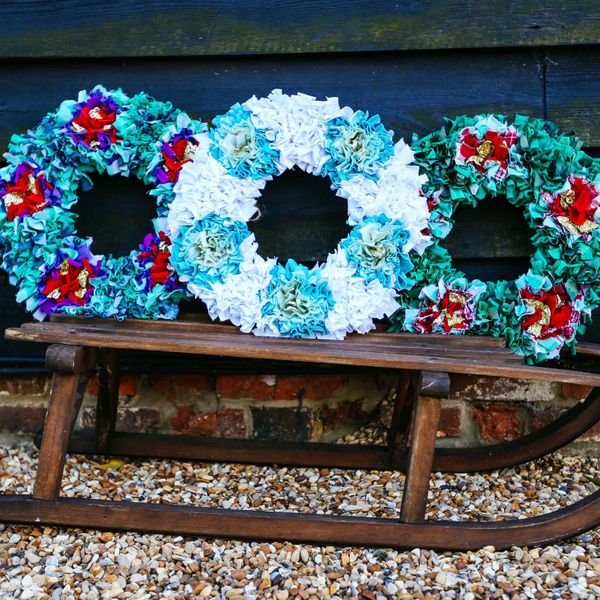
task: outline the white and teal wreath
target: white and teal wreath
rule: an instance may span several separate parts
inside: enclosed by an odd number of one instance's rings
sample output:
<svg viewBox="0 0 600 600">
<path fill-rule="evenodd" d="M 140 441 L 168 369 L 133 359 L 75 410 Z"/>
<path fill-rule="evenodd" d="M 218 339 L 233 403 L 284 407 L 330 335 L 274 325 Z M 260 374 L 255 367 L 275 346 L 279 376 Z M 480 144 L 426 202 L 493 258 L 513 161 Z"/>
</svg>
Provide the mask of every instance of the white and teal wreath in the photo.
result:
<svg viewBox="0 0 600 600">
<path fill-rule="evenodd" d="M 342 339 L 348 331 L 366 332 L 374 327 L 373 320 L 392 314 L 397 308 L 397 291 L 411 287 L 409 251 L 422 252 L 430 239 L 423 233 L 428 219 L 427 205 L 419 190 L 425 180 L 412 161 L 412 150 L 402 141 L 393 143 L 393 132 L 386 130 L 378 117 L 340 107 L 336 97 L 321 101 L 305 94 L 287 95 L 276 89 L 266 98 L 254 98 L 232 107 L 225 115 L 214 118 L 212 131 L 199 135 L 192 161 L 183 166 L 168 217 L 168 226 L 173 245 L 171 263 L 190 292 L 205 302 L 212 319 L 227 320 L 256 335 Z M 322 263 L 310 268 L 291 260 L 285 264 L 259 255 L 257 243 L 246 223 L 257 216 L 256 202 L 267 182 L 294 166 L 316 176 L 329 177 L 332 189 L 347 200 L 350 233 Z"/>
<path fill-rule="evenodd" d="M 582 142 L 574 136 L 561 132 L 557 126 L 545 120 L 518 115 L 512 123 L 501 115 L 481 115 L 448 120 L 444 128 L 412 142 L 416 161 L 429 177 L 423 189 L 431 212 L 429 227 L 434 243 L 417 259 L 413 273 L 417 285 L 400 297 L 402 308 L 393 319 L 393 329 L 422 333 L 482 334 L 506 337 L 509 346 L 532 362 L 555 358 L 564 346 L 574 348 L 577 334 L 583 332 L 592 309 L 600 304 L 600 162 L 581 151 Z M 529 271 L 512 281 L 471 281 L 453 267 L 449 253 L 439 244 L 451 231 L 455 208 L 461 204 L 475 206 L 481 201 L 497 201 L 504 199 L 521 210 L 532 231 L 532 243 L 535 248 Z"/>
<path fill-rule="evenodd" d="M 173 186 L 205 126 L 167 103 L 157 101 L 142 92 L 131 98 L 120 90 L 109 91 L 98 85 L 89 93 L 81 91 L 77 100 L 65 100 L 57 110 L 48 114 L 39 125 L 25 134 L 12 136 L 6 159 L 10 165 L 0 170 L 0 249 L 2 253 L 2 266 L 8 273 L 10 282 L 19 288 L 17 297 L 39 320 L 52 313 L 61 313 L 103 317 L 174 318 L 177 313 L 177 304 L 187 293 L 170 266 L 170 242 L 164 230 L 166 212 L 173 197 Z M 93 255 L 90 239 L 81 239 L 76 233 L 76 215 L 73 209 L 80 191 L 91 188 L 93 172 L 136 177 L 152 187 L 150 194 L 156 197 L 158 213 L 153 232 L 147 234 L 138 249 L 123 257 Z"/>
</svg>

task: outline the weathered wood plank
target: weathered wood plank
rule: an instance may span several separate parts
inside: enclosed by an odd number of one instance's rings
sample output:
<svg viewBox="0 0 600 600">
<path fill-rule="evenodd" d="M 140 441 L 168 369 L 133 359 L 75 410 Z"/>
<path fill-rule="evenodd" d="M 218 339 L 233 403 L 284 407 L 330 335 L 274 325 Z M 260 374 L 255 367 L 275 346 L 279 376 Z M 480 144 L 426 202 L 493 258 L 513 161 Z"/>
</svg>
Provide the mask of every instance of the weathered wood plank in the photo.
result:
<svg viewBox="0 0 600 600">
<path fill-rule="evenodd" d="M 566 129 L 575 131 L 587 146 L 600 147 L 600 74 L 600 55 L 595 48 L 568 49 L 553 49 L 548 52 L 546 72 L 547 108 L 547 118 L 553 120 Z"/>
<path fill-rule="evenodd" d="M 44 342 L 74 344 L 95 347 L 169 352 L 198 355 L 239 357 L 251 359 L 269 359 L 285 361 L 334 364 L 391 369 L 442 371 L 457 373 L 573 383 L 584 385 L 600 386 L 600 374 L 506 363 L 487 358 L 464 358 L 439 355 L 433 347 L 427 355 L 406 353 L 397 348 L 390 348 L 389 353 L 370 352 L 369 348 L 355 347 L 349 342 L 330 343 L 324 341 L 303 345 L 293 340 L 286 340 L 245 336 L 246 341 L 242 344 L 235 340 L 236 336 L 212 337 L 209 333 L 185 337 L 149 332 L 135 336 L 115 333 L 114 328 L 102 329 L 67 327 L 51 323 L 37 326 L 6 330 L 5 334 L 7 338 Z M 476 344 L 476 338 L 470 338 Z"/>
<path fill-rule="evenodd" d="M 352 55 L 200 58 L 187 60 L 101 61 L 60 61 L 49 63 L 34 61 L 0 63 L 0 146 L 5 146 L 11 133 L 23 131 L 37 124 L 45 113 L 56 108 L 63 99 L 74 97 L 79 90 L 101 83 L 110 88 L 122 86 L 129 94 L 144 90 L 161 100 L 168 100 L 195 116 L 210 119 L 253 95 L 262 96 L 279 87 L 288 93 L 305 92 L 319 97 L 338 96 L 342 104 L 379 114 L 386 126 L 394 130 L 398 136 L 409 140 L 413 132 L 426 133 L 441 125 L 445 116 L 483 112 L 518 112 L 539 116 L 544 115 L 544 92 L 540 54 L 530 50 L 488 52 L 474 50 L 469 52 L 420 54 L 356 54 Z"/>
<path fill-rule="evenodd" d="M 300 2 L 296 0 L 234 0 L 226 3 L 210 0 L 200 3 L 190 0 L 148 0 L 144 3 L 122 0 L 106 3 L 92 3 L 76 0 L 57 2 L 34 0 L 27 2 L 4 2 L 0 7 L 0 19 L 3 24 L 0 46 L 0 57 L 74 57 L 189 56 L 212 55 L 375 51 L 494 47 L 535 46 L 597 43 L 600 14 L 595 0 L 551 0 L 544 3 L 533 3 L 528 0 L 506 0 L 490 3 L 473 0 L 424 0 L 420 2 L 392 2 L 384 0 L 348 0 L 344 2 Z"/>
</svg>

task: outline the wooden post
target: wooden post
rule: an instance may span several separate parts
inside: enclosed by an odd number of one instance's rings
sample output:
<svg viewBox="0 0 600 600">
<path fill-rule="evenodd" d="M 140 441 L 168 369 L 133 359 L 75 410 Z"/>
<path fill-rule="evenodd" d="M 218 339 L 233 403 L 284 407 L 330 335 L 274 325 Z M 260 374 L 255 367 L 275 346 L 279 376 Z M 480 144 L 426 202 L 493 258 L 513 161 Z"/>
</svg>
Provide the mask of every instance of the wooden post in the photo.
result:
<svg viewBox="0 0 600 600">
<path fill-rule="evenodd" d="M 395 445 L 396 438 L 400 433 L 401 426 L 404 422 L 403 418 L 407 403 L 407 397 L 410 381 L 410 371 L 402 370 L 400 375 L 398 381 L 395 397 L 393 410 L 390 427 L 388 431 L 387 440 L 388 448 L 392 453 Z"/>
<path fill-rule="evenodd" d="M 88 348 L 63 345 L 54 345 L 49 347 L 46 356 L 46 366 L 54 372 L 52 386 L 42 439 L 33 496 L 37 499 L 52 500 L 58 498 L 66 457 L 66 451 L 71 431 L 77 416 L 89 376 L 89 372 L 94 363 L 94 351 Z"/>
<path fill-rule="evenodd" d="M 120 357 L 117 350 L 101 349 L 98 353 L 98 360 L 99 364 L 98 379 L 99 388 L 97 400 L 96 421 L 96 433 L 98 446 L 98 450 L 102 452 L 106 451 L 115 428 L 117 414 L 120 378 Z"/>
<path fill-rule="evenodd" d="M 408 523 L 420 523 L 424 521 L 428 490 L 432 470 L 436 438 L 441 408 L 441 398 L 420 396 L 417 400 L 412 423 L 412 432 L 409 455 L 401 513 L 401 519 Z"/>
<path fill-rule="evenodd" d="M 416 402 L 418 398 L 422 377 L 420 371 L 403 371 L 398 386 L 390 430 L 388 434 L 388 448 L 392 456 L 392 464 L 399 468 L 401 460 L 405 453 L 411 426 L 412 416 Z"/>
</svg>

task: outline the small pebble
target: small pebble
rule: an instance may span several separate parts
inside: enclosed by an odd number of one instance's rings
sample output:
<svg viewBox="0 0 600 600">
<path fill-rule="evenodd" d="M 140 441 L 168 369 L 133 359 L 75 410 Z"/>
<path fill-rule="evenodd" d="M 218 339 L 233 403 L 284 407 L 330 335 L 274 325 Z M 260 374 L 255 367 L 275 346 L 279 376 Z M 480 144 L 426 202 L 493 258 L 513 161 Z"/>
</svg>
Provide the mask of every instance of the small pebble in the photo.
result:
<svg viewBox="0 0 600 600">
<path fill-rule="evenodd" d="M 0 526 L 0 600 L 37 598 L 94 600 L 102 598 L 163 599 L 204 598 L 287 600 L 421 598 L 585 598 L 600 598 L 600 530 L 591 531 L 565 543 L 538 548 L 515 548 L 502 552 L 489 545 L 476 552 L 437 552 L 419 549 L 401 551 L 385 548 L 319 546 L 286 542 L 258 543 L 129 532 L 122 533 L 16 526 Z M 252 510 L 273 510 L 397 518 L 401 506 L 404 476 L 388 471 L 264 467 L 233 464 L 204 464 L 181 461 L 137 460 L 112 470 L 101 470 L 87 457 L 69 455 L 62 490 L 63 496 L 197 505 Z M 600 478 L 599 458 L 556 454 L 515 468 L 483 474 L 437 474 L 433 475 L 427 518 L 489 521 L 537 516 L 573 503 L 598 489 L 590 479 Z M 38 454 L 31 444 L 16 448 L 0 446 L 0 493 L 30 493 Z M 385 431 L 376 422 L 343 439 L 348 444 L 385 444 Z"/>
</svg>

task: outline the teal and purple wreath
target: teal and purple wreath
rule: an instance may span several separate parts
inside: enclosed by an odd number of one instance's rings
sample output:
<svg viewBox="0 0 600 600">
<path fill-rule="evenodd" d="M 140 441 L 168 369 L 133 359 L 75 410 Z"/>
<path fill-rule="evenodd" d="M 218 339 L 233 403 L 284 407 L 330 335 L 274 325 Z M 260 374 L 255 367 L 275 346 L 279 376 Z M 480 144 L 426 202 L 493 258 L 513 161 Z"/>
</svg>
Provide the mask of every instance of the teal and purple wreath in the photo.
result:
<svg viewBox="0 0 600 600">
<path fill-rule="evenodd" d="M 532 363 L 557 357 L 563 346 L 574 348 L 576 334 L 583 332 L 592 309 L 600 304 L 600 164 L 582 151 L 580 139 L 562 132 L 551 122 L 518 115 L 511 124 L 502 114 L 450 119 L 442 129 L 412 142 L 416 161 L 429 178 L 423 189 L 430 211 L 429 228 L 434 243 L 416 260 L 411 276 L 418 282 L 412 290 L 401 292 L 401 308 L 392 319 L 392 329 L 423 333 L 468 333 L 506 337 L 508 345 Z M 439 244 L 452 230 L 454 210 L 461 204 L 475 206 L 481 201 L 503 197 L 520 209 L 533 232 L 532 241 L 535 248 L 529 271 L 513 281 L 470 281 L 452 266 L 451 255 Z"/>
<path fill-rule="evenodd" d="M 19 288 L 17 297 L 39 320 L 52 313 L 121 318 L 176 318 L 179 301 L 188 294 L 169 264 L 171 243 L 164 231 L 163 222 L 174 195 L 173 189 L 182 167 L 189 159 L 196 144 L 195 136 L 206 129 L 202 123 L 191 119 L 168 103 L 158 101 L 143 93 L 130 97 L 120 90 L 109 91 L 98 85 L 90 92 L 81 91 L 77 100 L 64 101 L 57 110 L 46 115 L 38 126 L 23 135 L 13 135 L 5 157 L 10 165 L 0 170 L 0 248 L 3 268 L 8 272 L 10 282 Z M 79 191 L 92 187 L 91 176 L 95 173 L 136 177 L 152 187 L 150 194 L 156 198 L 157 216 L 153 223 L 155 231 L 146 235 L 139 247 L 126 256 L 120 257 L 93 255 L 91 239 L 77 237 L 73 207 L 77 203 Z"/>
</svg>

